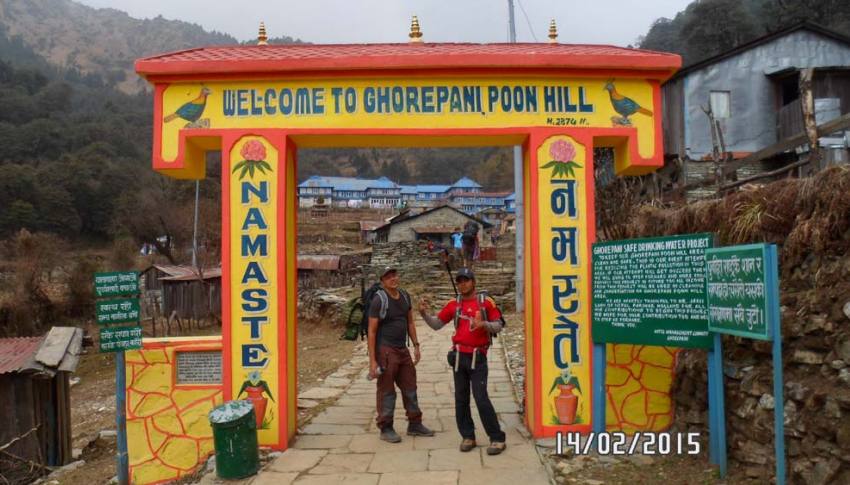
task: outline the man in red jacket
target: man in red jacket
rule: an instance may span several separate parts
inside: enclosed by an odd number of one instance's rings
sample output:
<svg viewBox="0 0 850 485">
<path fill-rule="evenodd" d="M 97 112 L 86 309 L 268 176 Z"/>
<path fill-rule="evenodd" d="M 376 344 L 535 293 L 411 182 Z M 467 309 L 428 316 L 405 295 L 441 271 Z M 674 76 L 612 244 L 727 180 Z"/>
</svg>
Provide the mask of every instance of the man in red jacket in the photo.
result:
<svg viewBox="0 0 850 485">
<path fill-rule="evenodd" d="M 430 306 L 427 301 L 421 300 L 419 304 L 420 315 L 432 329 L 437 330 L 450 321 L 454 321 L 455 333 L 452 338 L 453 348 L 449 355 L 449 363 L 453 366 L 454 372 L 456 421 L 462 440 L 459 450 L 466 452 L 476 448 L 474 424 L 470 408 L 470 390 L 475 400 L 483 426 L 491 441 L 487 451 L 490 456 L 501 453 L 506 447 L 505 441 L 506 437 L 500 426 L 497 415 L 487 392 L 487 352 L 490 346 L 492 336 L 502 330 L 501 315 L 492 299 L 476 293 L 474 272 L 467 268 L 461 268 L 455 278 L 460 295 L 458 299 L 448 302 L 436 317 L 430 314 Z"/>
</svg>

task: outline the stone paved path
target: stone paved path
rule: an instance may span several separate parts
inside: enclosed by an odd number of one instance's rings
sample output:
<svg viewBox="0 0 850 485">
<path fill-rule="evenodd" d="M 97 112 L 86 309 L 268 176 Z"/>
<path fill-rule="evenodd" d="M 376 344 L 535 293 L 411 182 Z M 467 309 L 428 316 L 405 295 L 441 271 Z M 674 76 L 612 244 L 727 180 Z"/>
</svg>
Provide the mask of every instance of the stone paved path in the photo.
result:
<svg viewBox="0 0 850 485">
<path fill-rule="evenodd" d="M 449 484 L 524 485 L 548 484 L 549 480 L 532 442 L 526 439 L 517 429 L 522 426 L 498 339 L 489 354 L 489 392 L 507 437 L 508 448 L 499 456 L 488 456 L 486 452 L 487 438 L 475 409 L 473 409 L 479 447 L 468 453 L 458 451 L 460 439 L 455 423 L 452 376 L 444 357 L 450 345 L 451 327 L 446 327 L 436 333 L 419 320 L 417 330 L 421 343 L 422 361 L 417 365 L 419 402 L 424 414 L 423 423 L 437 432 L 435 437 L 410 437 L 405 435 L 406 422 L 400 396 L 397 400 L 396 428 L 404 439 L 401 443 L 391 444 L 379 440 L 374 418 L 375 408 L 375 383 L 366 379 L 366 359 L 362 353 L 342 368 L 357 374 L 334 404 L 326 408 L 301 430 L 293 446 L 270 463 L 250 482 L 254 485 L 318 484 L 377 485 Z M 330 387 L 337 387 L 345 372 L 334 376 Z"/>
</svg>

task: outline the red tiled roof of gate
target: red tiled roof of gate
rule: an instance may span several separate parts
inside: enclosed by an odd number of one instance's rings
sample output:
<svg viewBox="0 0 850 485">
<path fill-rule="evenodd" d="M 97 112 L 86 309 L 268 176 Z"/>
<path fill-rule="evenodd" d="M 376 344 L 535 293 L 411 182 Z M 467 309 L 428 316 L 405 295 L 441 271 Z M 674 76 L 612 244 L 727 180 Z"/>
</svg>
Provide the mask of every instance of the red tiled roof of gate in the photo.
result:
<svg viewBox="0 0 850 485">
<path fill-rule="evenodd" d="M 35 356 L 45 337 L 36 337 L 10 338 L 0 339 L 0 374 L 8 373 L 17 371 Z"/>
<path fill-rule="evenodd" d="M 210 46 L 157 55 L 137 60 L 135 66 L 137 72 L 144 76 L 244 73 L 275 73 L 313 71 L 416 69 L 531 68 L 560 69 L 616 69 L 661 71 L 665 80 L 682 65 L 680 56 L 668 53 L 604 45 L 529 43 L 505 44 L 437 43 L 400 43 L 396 44 L 351 44 L 331 45 L 297 44 L 254 46 Z"/>
</svg>

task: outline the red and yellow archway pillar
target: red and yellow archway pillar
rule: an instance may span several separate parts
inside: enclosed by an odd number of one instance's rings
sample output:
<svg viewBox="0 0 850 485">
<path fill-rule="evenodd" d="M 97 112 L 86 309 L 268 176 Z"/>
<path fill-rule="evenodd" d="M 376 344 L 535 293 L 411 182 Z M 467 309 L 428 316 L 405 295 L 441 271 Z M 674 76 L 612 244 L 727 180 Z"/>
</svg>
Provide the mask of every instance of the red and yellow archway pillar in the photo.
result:
<svg viewBox="0 0 850 485">
<path fill-rule="evenodd" d="M 254 403 L 260 443 L 283 448 L 296 431 L 297 360 L 296 325 L 283 322 L 294 322 L 296 317 L 296 248 L 295 151 L 291 141 L 281 131 L 259 131 L 247 133 L 229 133 L 222 137 L 222 272 L 228 283 L 223 285 L 223 311 L 225 323 L 223 330 L 223 387 L 225 399 L 249 399 Z"/>
<path fill-rule="evenodd" d="M 590 429 L 591 395 L 591 354 L 589 297 L 590 293 L 590 248 L 595 232 L 592 140 L 587 133 L 558 130 L 535 130 L 530 136 L 524 177 L 528 196 L 525 208 L 529 229 L 526 233 L 526 246 L 530 255 L 526 278 L 530 283 L 530 300 L 526 307 L 527 360 L 531 365 L 527 373 L 527 421 L 535 436 L 550 436 L 559 430 L 586 431 Z"/>
</svg>

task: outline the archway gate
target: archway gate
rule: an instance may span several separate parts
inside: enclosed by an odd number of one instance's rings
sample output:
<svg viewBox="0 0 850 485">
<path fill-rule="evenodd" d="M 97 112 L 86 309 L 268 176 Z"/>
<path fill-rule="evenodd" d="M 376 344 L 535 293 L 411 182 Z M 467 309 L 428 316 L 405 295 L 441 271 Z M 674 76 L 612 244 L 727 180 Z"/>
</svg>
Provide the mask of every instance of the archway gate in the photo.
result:
<svg viewBox="0 0 850 485">
<path fill-rule="evenodd" d="M 524 153 L 523 182 L 525 230 L 527 425 L 535 436 L 550 436 L 559 430 L 591 430 L 590 246 L 595 237 L 593 147 L 614 147 L 617 175 L 643 175 L 663 165 L 660 86 L 681 65 L 679 56 L 608 46 L 549 44 L 408 44 L 370 45 L 278 45 L 199 48 L 146 58 L 136 62 L 136 70 L 155 86 L 153 169 L 171 177 L 203 178 L 207 150 L 222 151 L 223 399 L 250 396 L 265 403 L 259 436 L 261 444 L 283 449 L 296 431 L 296 163 L 298 147 L 467 146 L 522 145 Z M 556 383 L 578 384 L 568 392 L 579 397 L 574 418 L 558 404 Z"/>
</svg>

